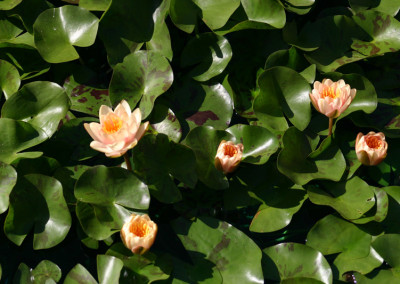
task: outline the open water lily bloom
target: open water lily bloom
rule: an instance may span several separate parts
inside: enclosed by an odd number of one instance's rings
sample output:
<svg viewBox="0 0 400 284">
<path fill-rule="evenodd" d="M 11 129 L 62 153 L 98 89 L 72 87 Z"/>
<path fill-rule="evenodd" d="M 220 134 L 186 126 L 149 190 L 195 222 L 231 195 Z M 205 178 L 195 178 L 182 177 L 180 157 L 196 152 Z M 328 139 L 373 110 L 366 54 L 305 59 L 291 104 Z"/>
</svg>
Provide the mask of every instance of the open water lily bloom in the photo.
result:
<svg viewBox="0 0 400 284">
<path fill-rule="evenodd" d="M 149 250 L 153 244 L 158 230 L 156 223 L 153 222 L 147 214 L 142 215 L 132 214 L 129 220 L 123 226 L 121 230 L 121 238 L 125 246 L 129 249 L 136 254 L 142 254 Z"/>
<path fill-rule="evenodd" d="M 376 133 L 372 131 L 365 135 L 364 136 L 362 132 L 358 134 L 356 140 L 355 148 L 358 159 L 361 163 L 365 165 L 372 166 L 380 164 L 385 158 L 387 154 L 388 145 L 385 140 L 385 136 L 382 132 Z"/>
<path fill-rule="evenodd" d="M 129 104 L 124 100 L 119 104 L 118 104 L 114 111 L 110 107 L 103 105 L 100 107 L 99 114 L 100 123 L 93 122 L 89 124 L 85 122 L 84 126 L 88 133 L 95 140 L 90 143 L 91 147 L 97 151 L 104 152 L 107 157 L 120 157 L 136 145 L 143 135 L 148 127 L 149 123 L 148 121 L 141 125 L 141 113 L 139 109 L 135 109 L 132 113 Z"/>
<path fill-rule="evenodd" d="M 354 98 L 356 94 L 356 89 L 350 89 L 350 87 L 347 83 L 346 85 L 344 80 L 340 80 L 335 82 L 329 79 L 325 79 L 321 82 L 317 81 L 314 82 L 314 88 L 310 94 L 310 98 L 313 105 L 319 112 L 325 115 L 330 118 L 336 118 L 347 109 L 350 104 Z"/>
<path fill-rule="evenodd" d="M 230 173 L 234 171 L 241 161 L 243 153 L 244 148 L 243 144 L 234 144 L 233 142 L 229 141 L 222 140 L 219 145 L 215 159 L 215 165 L 218 170 L 223 171 L 224 174 Z"/>
</svg>

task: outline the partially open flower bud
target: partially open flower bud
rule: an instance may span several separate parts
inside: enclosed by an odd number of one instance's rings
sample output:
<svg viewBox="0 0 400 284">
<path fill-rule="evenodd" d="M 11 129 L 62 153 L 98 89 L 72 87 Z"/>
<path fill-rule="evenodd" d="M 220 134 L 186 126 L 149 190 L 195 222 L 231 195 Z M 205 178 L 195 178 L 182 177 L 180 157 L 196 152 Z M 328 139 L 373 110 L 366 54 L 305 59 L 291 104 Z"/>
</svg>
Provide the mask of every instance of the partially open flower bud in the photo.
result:
<svg viewBox="0 0 400 284">
<path fill-rule="evenodd" d="M 215 165 L 217 169 L 221 171 L 225 174 L 233 172 L 239 164 L 242 158 L 244 146 L 240 143 L 235 145 L 233 142 L 229 141 L 222 140 L 218 148 L 217 153 L 215 159 Z"/>
<path fill-rule="evenodd" d="M 335 82 L 329 79 L 325 79 L 321 82 L 317 81 L 314 82 L 314 88 L 310 94 L 310 98 L 313 105 L 319 112 L 330 118 L 336 118 L 347 109 L 350 104 L 354 98 L 356 94 L 356 89 L 350 89 L 350 87 L 347 83 L 346 85 L 344 80 L 340 80 Z"/>
<path fill-rule="evenodd" d="M 370 166 L 378 165 L 380 163 L 384 160 L 387 154 L 387 150 L 388 146 L 387 142 L 385 140 L 385 135 L 381 132 L 377 133 L 373 132 L 369 132 L 368 134 L 364 135 L 361 133 L 358 134 L 356 140 L 355 148 L 358 159 L 362 164 Z"/>
<path fill-rule="evenodd" d="M 142 254 L 149 250 L 154 243 L 157 232 L 157 225 L 151 220 L 147 214 L 142 215 L 132 214 L 129 220 L 123 226 L 121 230 L 121 238 L 125 246 L 129 249 L 136 254 Z"/>
</svg>

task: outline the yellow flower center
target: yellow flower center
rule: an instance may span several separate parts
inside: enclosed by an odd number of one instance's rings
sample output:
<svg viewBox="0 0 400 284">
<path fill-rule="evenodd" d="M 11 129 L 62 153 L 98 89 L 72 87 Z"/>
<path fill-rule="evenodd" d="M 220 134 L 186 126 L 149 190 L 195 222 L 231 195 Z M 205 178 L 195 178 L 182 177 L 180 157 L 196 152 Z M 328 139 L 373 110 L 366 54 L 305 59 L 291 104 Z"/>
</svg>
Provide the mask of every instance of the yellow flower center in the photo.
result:
<svg viewBox="0 0 400 284">
<path fill-rule="evenodd" d="M 112 134 L 120 130 L 122 126 L 122 121 L 120 117 L 113 113 L 108 113 L 103 123 L 102 129 L 105 133 L 110 134 Z"/>
<path fill-rule="evenodd" d="M 330 97 L 333 99 L 337 98 L 341 96 L 341 92 L 340 88 L 333 86 L 329 87 L 325 87 L 321 94 L 322 99 L 323 98 Z"/>
<path fill-rule="evenodd" d="M 383 147 L 383 143 L 382 140 L 375 136 L 369 136 L 365 138 L 365 141 L 369 148 L 374 149 L 379 149 Z"/>
<path fill-rule="evenodd" d="M 130 232 L 139 237 L 143 237 L 149 234 L 150 232 L 150 228 L 146 222 L 142 221 L 137 221 L 139 222 L 132 223 L 129 229 L 130 231 Z"/>
<path fill-rule="evenodd" d="M 225 145 L 224 150 L 224 155 L 227 155 L 231 157 L 235 156 L 238 152 L 235 146 L 231 145 Z"/>
</svg>

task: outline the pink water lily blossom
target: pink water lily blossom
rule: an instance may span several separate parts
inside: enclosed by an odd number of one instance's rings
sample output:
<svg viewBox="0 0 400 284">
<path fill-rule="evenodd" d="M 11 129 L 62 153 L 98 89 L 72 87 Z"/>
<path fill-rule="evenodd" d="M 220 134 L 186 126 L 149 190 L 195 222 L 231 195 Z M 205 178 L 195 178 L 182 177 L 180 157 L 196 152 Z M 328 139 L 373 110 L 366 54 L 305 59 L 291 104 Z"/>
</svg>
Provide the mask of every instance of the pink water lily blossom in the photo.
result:
<svg viewBox="0 0 400 284">
<path fill-rule="evenodd" d="M 102 105 L 99 110 L 99 115 L 100 123 L 85 123 L 84 126 L 88 133 L 95 140 L 90 143 L 91 148 L 104 153 L 108 157 L 119 157 L 126 153 L 127 151 L 135 146 L 144 134 L 150 122 L 146 122 L 141 125 L 141 113 L 139 109 L 135 109 L 132 113 L 129 104 L 124 100 L 119 104 L 118 104 L 114 111 L 109 107 L 105 105 Z"/>
<path fill-rule="evenodd" d="M 126 247 L 136 254 L 142 254 L 149 250 L 153 244 L 155 240 L 158 228 L 156 223 L 153 222 L 147 214 L 142 215 L 132 214 L 127 222 L 123 226 L 120 232 L 122 241 Z"/>
<path fill-rule="evenodd" d="M 219 145 L 215 159 L 215 167 L 221 171 L 225 174 L 233 172 L 237 167 L 241 161 L 243 153 L 244 147 L 241 143 L 235 145 L 233 142 L 229 141 L 222 140 Z"/>
<path fill-rule="evenodd" d="M 329 118 L 337 118 L 341 114 L 347 109 L 354 98 L 356 94 L 356 89 L 350 89 L 350 86 L 342 79 L 336 82 L 329 79 L 325 79 L 321 82 L 317 81 L 314 82 L 314 88 L 310 94 L 310 98 L 312 103 L 316 110 L 323 114 Z"/>
<path fill-rule="evenodd" d="M 388 144 L 385 140 L 385 136 L 382 132 L 376 133 L 372 131 L 365 135 L 364 136 L 362 132 L 358 134 L 356 140 L 355 148 L 358 159 L 361 163 L 368 166 L 372 166 L 380 164 L 384 160 L 387 155 Z"/>
</svg>

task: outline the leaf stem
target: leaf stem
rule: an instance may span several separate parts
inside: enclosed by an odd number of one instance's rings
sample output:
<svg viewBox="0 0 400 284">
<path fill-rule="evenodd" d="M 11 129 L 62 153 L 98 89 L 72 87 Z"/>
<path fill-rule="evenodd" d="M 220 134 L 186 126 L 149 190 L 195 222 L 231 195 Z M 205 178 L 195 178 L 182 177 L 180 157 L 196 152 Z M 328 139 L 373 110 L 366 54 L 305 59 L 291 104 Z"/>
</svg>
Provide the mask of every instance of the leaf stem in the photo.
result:
<svg viewBox="0 0 400 284">
<path fill-rule="evenodd" d="M 333 122 L 333 118 L 329 118 L 329 132 L 328 137 L 332 135 Z"/>
<path fill-rule="evenodd" d="M 132 171 L 132 167 L 128 153 L 127 151 L 123 156 L 128 170 L 131 171 Z"/>
</svg>

